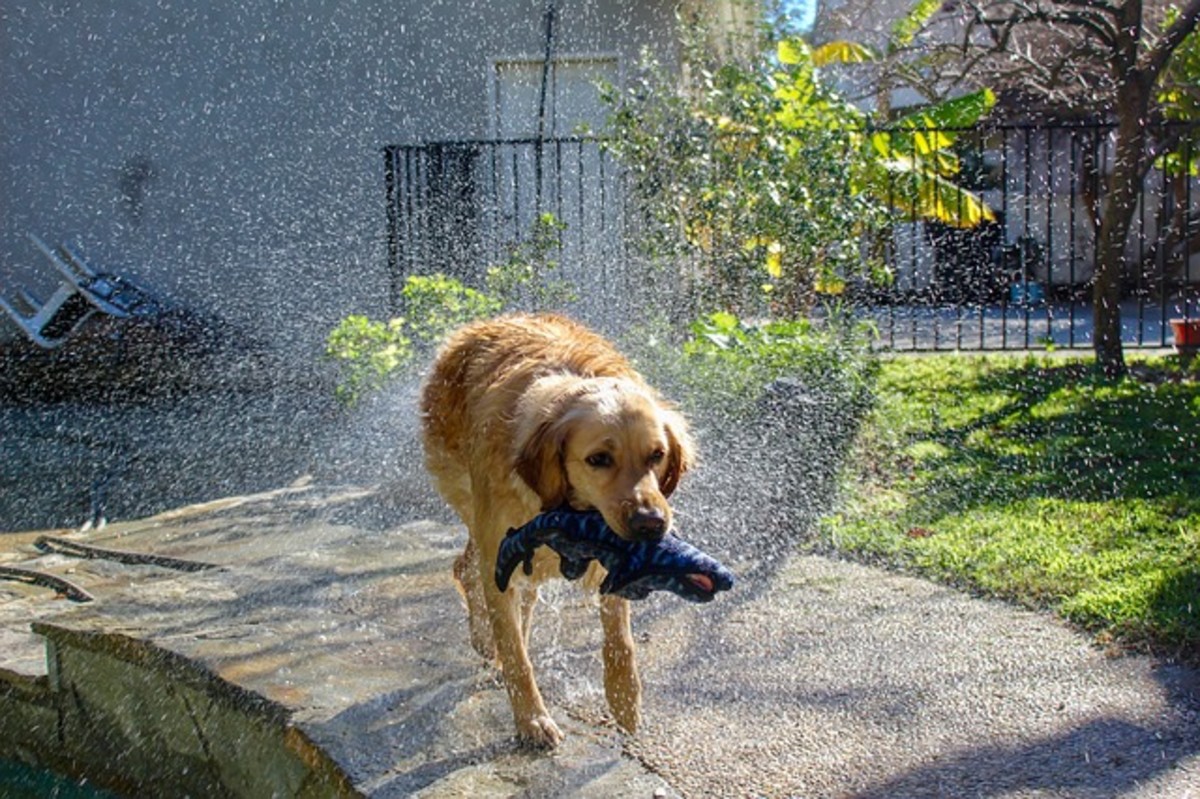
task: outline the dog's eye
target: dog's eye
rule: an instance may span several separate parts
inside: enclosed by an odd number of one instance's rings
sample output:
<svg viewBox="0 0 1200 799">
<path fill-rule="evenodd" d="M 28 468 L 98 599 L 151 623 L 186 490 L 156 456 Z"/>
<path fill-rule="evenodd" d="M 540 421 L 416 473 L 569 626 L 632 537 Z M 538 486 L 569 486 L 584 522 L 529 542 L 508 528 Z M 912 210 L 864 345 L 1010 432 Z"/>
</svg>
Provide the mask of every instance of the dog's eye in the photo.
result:
<svg viewBox="0 0 1200 799">
<path fill-rule="evenodd" d="M 585 457 L 585 462 L 589 465 L 595 468 L 607 468 L 612 466 L 614 462 L 611 454 L 607 452 L 598 452 Z"/>
<path fill-rule="evenodd" d="M 665 453 L 661 448 L 653 451 L 648 459 L 649 464 L 655 465 L 661 462 L 665 457 Z"/>
</svg>

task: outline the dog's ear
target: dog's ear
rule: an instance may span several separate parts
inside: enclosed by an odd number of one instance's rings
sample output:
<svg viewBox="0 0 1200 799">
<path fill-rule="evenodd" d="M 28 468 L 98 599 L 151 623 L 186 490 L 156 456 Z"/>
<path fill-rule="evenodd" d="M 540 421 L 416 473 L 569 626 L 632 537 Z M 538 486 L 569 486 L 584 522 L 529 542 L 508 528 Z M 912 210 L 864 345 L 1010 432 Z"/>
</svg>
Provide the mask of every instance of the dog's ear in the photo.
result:
<svg viewBox="0 0 1200 799">
<path fill-rule="evenodd" d="M 521 478 L 541 499 L 544 511 L 555 509 L 567 503 L 570 488 L 564 463 L 566 442 L 572 425 L 570 407 L 576 395 L 570 388 L 569 381 L 551 377 L 540 380 L 527 392 L 526 399 L 518 408 L 515 429 L 514 469 Z"/>
<path fill-rule="evenodd" d="M 554 510 L 566 503 L 568 496 L 568 484 L 564 462 L 566 433 L 566 425 L 560 420 L 548 419 L 535 426 L 519 441 L 514 465 L 517 473 L 541 499 L 543 510 Z"/>
<path fill-rule="evenodd" d="M 669 497 L 675 490 L 684 473 L 693 467 L 696 457 L 695 446 L 688 429 L 687 423 L 682 415 L 674 411 L 667 411 L 664 423 L 664 429 L 668 440 L 667 467 L 659 488 L 664 497 Z"/>
</svg>

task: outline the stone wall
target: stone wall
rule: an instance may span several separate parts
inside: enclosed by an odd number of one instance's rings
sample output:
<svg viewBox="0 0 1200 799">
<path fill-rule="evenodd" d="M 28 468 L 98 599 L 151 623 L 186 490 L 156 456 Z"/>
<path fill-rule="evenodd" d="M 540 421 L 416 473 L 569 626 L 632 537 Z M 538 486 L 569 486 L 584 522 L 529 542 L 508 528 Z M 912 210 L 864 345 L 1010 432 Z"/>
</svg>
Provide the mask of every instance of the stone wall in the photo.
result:
<svg viewBox="0 0 1200 799">
<path fill-rule="evenodd" d="M 330 797 L 359 795 L 341 769 L 300 731 L 289 724 L 287 710 L 268 700 L 229 683 L 190 660 L 119 633 L 86 633 L 37 622 L 33 630 L 47 639 L 48 677 L 31 678 L 0 672 L 0 758 L 35 763 L 126 795 L 157 795 Z"/>
</svg>

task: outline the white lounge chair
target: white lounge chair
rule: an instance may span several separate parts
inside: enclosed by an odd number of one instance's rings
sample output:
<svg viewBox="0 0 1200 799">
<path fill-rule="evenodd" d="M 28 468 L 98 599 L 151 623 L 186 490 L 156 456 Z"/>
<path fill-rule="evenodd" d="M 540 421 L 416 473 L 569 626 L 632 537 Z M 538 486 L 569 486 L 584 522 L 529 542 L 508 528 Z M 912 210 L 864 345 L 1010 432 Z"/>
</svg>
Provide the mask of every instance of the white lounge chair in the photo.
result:
<svg viewBox="0 0 1200 799">
<path fill-rule="evenodd" d="M 142 288 L 120 276 L 94 271 L 75 250 L 65 245 L 54 251 L 35 235 L 29 234 L 30 239 L 60 273 L 62 280 L 49 299 L 43 303 L 25 289 L 17 287 L 18 303 L 11 303 L 0 293 L 0 305 L 33 341 L 43 348 L 52 349 L 62 345 L 85 321 L 98 311 L 117 318 L 135 316 L 152 316 L 161 312 L 161 306 Z"/>
<path fill-rule="evenodd" d="M 43 348 L 52 349 L 59 347 L 97 310 L 78 290 L 73 283 L 63 280 L 48 300 L 42 302 L 24 289 L 18 289 L 19 302 L 15 306 L 0 296 L 0 305 L 33 341 Z"/>
</svg>

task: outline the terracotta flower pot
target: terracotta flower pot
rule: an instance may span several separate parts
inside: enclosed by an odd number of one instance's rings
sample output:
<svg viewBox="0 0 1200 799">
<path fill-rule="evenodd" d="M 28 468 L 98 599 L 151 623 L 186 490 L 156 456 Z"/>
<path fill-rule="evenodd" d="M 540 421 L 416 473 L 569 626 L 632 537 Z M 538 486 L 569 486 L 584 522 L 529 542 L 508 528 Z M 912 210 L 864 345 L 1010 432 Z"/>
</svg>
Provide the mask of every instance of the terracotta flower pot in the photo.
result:
<svg viewBox="0 0 1200 799">
<path fill-rule="evenodd" d="M 1200 346 L 1200 318 L 1194 319 L 1171 319 L 1170 323 L 1173 332 L 1175 348 L 1180 350 L 1187 349 L 1194 350 Z"/>
</svg>

